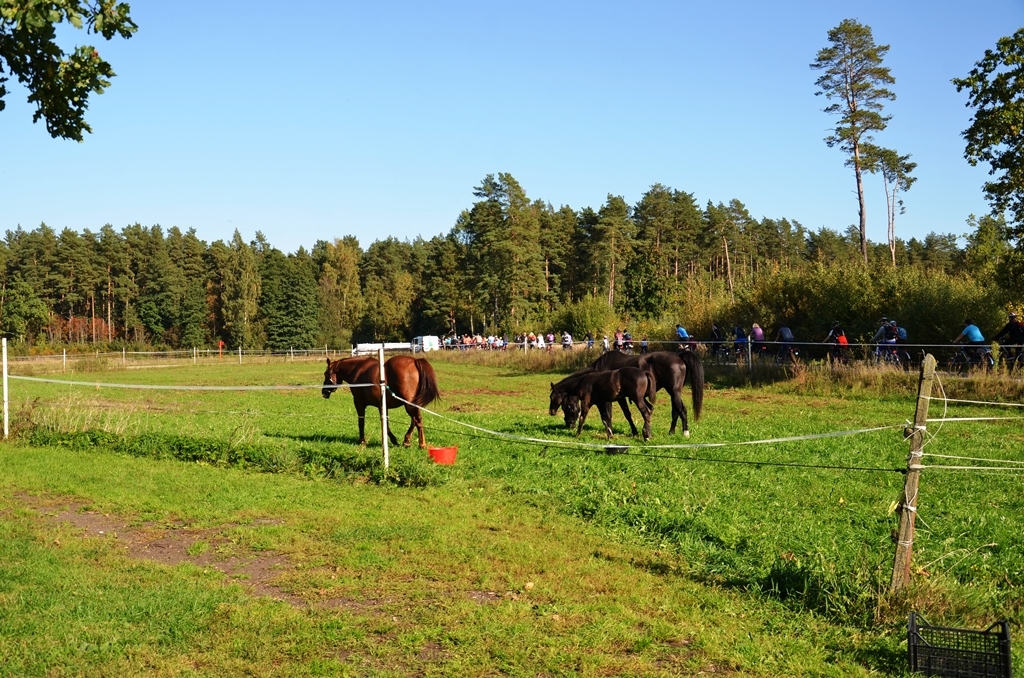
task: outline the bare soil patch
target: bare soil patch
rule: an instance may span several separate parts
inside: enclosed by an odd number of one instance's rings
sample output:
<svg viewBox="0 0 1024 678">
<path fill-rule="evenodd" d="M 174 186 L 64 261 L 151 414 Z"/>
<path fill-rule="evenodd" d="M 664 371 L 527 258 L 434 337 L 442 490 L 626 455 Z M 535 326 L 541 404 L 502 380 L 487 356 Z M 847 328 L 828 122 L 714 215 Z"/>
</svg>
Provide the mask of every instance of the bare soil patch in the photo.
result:
<svg viewBox="0 0 1024 678">
<path fill-rule="evenodd" d="M 319 597 L 315 602 L 310 602 L 283 589 L 276 581 L 295 566 L 285 556 L 278 553 L 247 550 L 241 552 L 224 533 L 238 525 L 229 525 L 206 529 L 191 528 L 179 523 L 150 523 L 134 524 L 124 517 L 88 510 L 86 502 L 37 496 L 23 493 L 14 497 L 39 515 L 40 519 L 56 524 L 68 524 L 80 531 L 84 539 L 113 539 L 126 550 L 128 557 L 175 567 L 185 563 L 224 572 L 227 583 L 239 583 L 254 595 L 270 597 L 298 608 L 320 608 L 347 609 L 364 614 L 371 611 L 372 605 L 346 598 Z M 221 548 L 231 544 L 230 555 L 225 555 Z M 272 519 L 262 519 L 265 525 L 279 522 Z"/>
</svg>

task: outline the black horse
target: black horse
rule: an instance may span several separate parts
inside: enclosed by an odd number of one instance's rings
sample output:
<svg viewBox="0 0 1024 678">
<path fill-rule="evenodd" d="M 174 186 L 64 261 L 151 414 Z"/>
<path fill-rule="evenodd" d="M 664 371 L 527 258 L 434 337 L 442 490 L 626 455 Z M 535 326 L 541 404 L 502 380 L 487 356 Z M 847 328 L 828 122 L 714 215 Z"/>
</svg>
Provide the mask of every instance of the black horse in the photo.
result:
<svg viewBox="0 0 1024 678">
<path fill-rule="evenodd" d="M 636 405 L 644 421 L 643 436 L 646 441 L 651 437 L 651 414 L 657 391 L 654 376 L 637 367 L 627 367 L 619 369 L 599 371 L 593 370 L 577 373 L 551 386 L 549 414 L 554 415 L 560 407 L 564 410 L 567 426 L 571 427 L 572 414 L 579 415 L 576 436 L 580 435 L 591 406 L 597 405 L 608 436 L 612 437 L 611 408 L 612 402 L 619 402 L 634 435 L 638 434 L 626 401 L 630 400 Z"/>
<path fill-rule="evenodd" d="M 688 375 L 691 388 L 694 419 L 699 420 L 702 408 L 704 385 L 704 369 L 699 357 L 691 351 L 685 350 L 678 353 L 666 351 L 659 351 L 637 356 L 629 355 L 616 351 L 605 353 L 592 363 L 588 369 L 593 370 L 610 370 L 628 366 L 637 367 L 654 375 L 657 390 L 665 389 L 671 397 L 672 405 L 672 422 L 669 434 L 675 434 L 677 420 L 681 419 L 684 436 L 690 436 L 687 413 L 681 394 Z"/>
</svg>

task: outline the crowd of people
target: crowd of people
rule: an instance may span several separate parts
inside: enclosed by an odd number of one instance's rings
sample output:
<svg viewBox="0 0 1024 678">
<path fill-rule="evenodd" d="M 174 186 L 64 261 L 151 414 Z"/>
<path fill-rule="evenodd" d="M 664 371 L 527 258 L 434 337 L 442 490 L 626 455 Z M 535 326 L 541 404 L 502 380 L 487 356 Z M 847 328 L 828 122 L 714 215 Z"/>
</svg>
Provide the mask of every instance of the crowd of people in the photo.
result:
<svg viewBox="0 0 1024 678">
<path fill-rule="evenodd" d="M 649 353 L 652 343 L 645 335 L 638 340 L 625 328 L 619 328 L 610 336 L 602 334 L 599 340 L 595 333 L 588 331 L 582 340 L 577 340 L 566 330 L 557 337 L 553 332 L 541 333 L 530 332 L 514 336 L 511 341 L 506 336 L 471 334 L 447 336 L 443 341 L 443 348 L 451 350 L 468 350 L 472 349 L 503 350 L 510 347 L 551 351 L 560 345 L 562 350 L 570 350 L 581 345 L 588 349 L 599 347 L 602 352 L 613 351 Z M 696 350 L 701 343 L 712 355 L 733 351 L 738 355 L 775 356 L 779 361 L 796 360 L 800 347 L 791 328 L 786 324 L 781 324 L 770 343 L 763 328 L 754 322 L 749 331 L 737 323 L 729 332 L 713 321 L 707 339 L 700 342 L 678 322 L 675 328 L 675 338 L 680 349 Z M 883 316 L 871 340 L 877 360 L 910 361 L 907 330 L 895 320 Z M 1017 360 L 1024 351 L 1024 325 L 1015 312 L 1009 312 L 1007 323 L 990 341 L 1000 342 L 1007 360 Z M 851 357 L 851 344 L 841 323 L 835 320 L 822 342 L 829 345 L 829 358 L 846 363 Z M 990 344 L 978 326 L 969 318 L 964 320 L 962 332 L 952 340 L 952 344 L 962 344 L 980 357 Z"/>
<path fill-rule="evenodd" d="M 730 349 L 738 355 L 746 355 L 748 349 L 754 355 L 769 356 L 765 331 L 758 323 L 753 323 L 748 333 L 742 325 L 733 326 L 731 334 L 723 330 L 717 322 L 713 322 L 704 344 L 710 355 L 727 354 Z M 907 348 L 909 341 L 907 330 L 895 320 L 883 316 L 877 329 L 870 340 L 874 347 L 874 355 L 878 361 L 889 360 L 908 364 L 912 359 Z M 1003 356 L 1009 361 L 1016 361 L 1024 352 L 1024 326 L 1016 312 L 1009 312 L 1007 324 L 990 340 L 1001 344 Z M 829 358 L 845 363 L 852 357 L 850 341 L 841 323 L 834 321 L 822 342 L 829 345 Z M 795 360 L 799 353 L 798 343 L 792 329 L 786 324 L 782 324 L 774 336 L 773 351 L 778 361 Z M 969 318 L 964 320 L 963 329 L 950 343 L 971 346 L 979 358 L 991 347 L 979 327 Z M 680 323 L 676 324 L 676 337 L 682 349 L 696 349 L 699 343 Z"/>
</svg>

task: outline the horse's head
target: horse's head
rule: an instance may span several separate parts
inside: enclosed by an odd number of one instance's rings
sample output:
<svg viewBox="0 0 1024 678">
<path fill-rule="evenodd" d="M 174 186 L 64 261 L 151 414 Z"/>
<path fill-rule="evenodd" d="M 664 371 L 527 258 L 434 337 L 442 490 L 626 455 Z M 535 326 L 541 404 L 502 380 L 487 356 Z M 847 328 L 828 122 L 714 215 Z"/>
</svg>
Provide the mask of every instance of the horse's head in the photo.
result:
<svg viewBox="0 0 1024 678">
<path fill-rule="evenodd" d="M 335 388 L 332 388 L 338 384 L 336 372 L 331 369 L 331 362 L 329 358 L 327 360 L 327 369 L 325 370 L 322 394 L 322 398 L 329 399 Z"/>
<path fill-rule="evenodd" d="M 551 389 L 549 407 L 549 416 L 554 416 L 559 408 L 562 404 L 565 398 L 565 393 L 559 389 L 552 382 Z"/>
<path fill-rule="evenodd" d="M 571 429 L 577 424 L 581 411 L 579 397 L 575 395 L 568 395 L 563 400 L 561 406 L 565 423 L 567 428 Z"/>
</svg>

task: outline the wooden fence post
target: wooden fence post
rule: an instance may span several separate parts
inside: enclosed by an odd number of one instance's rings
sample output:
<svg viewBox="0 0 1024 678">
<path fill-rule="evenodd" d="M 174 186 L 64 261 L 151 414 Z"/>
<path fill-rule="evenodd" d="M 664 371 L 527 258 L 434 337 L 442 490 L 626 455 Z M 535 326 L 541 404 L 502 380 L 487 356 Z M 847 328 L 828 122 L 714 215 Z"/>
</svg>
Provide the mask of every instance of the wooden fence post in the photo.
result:
<svg viewBox="0 0 1024 678">
<path fill-rule="evenodd" d="M 936 364 L 935 357 L 927 353 L 921 368 L 918 396 L 913 425 L 904 432 L 910 440 L 910 452 L 908 456 L 904 490 L 897 508 L 899 520 L 897 544 L 890 587 L 890 591 L 897 592 L 909 584 L 918 496 L 919 477 L 924 445 L 927 417 Z"/>
</svg>

